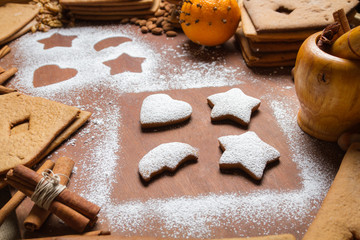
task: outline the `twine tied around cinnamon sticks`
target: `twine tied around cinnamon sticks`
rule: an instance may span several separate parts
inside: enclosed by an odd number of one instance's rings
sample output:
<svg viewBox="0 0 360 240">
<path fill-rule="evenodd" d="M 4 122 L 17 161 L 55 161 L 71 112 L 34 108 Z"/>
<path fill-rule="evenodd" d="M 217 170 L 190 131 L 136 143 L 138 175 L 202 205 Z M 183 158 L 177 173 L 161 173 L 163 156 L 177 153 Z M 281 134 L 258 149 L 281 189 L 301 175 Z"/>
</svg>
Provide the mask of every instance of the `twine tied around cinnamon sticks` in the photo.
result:
<svg viewBox="0 0 360 240">
<path fill-rule="evenodd" d="M 101 208 L 95 204 L 64 188 L 54 199 L 50 204 L 48 210 L 56 215 L 66 223 L 71 228 L 78 232 L 83 232 L 88 227 L 93 227 L 98 219 L 97 215 Z M 5 181 L 12 186 L 23 192 L 26 196 L 31 197 L 43 176 L 28 168 L 22 165 L 19 165 L 8 171 Z"/>
<path fill-rule="evenodd" d="M 33 195 L 32 193 L 31 200 L 36 203 L 35 204 L 44 209 L 49 210 L 49 208 L 52 202 L 66 187 L 66 186 L 60 184 L 60 174 L 55 174 L 52 170 L 48 169 L 41 173 L 43 177 L 36 186 Z"/>
</svg>

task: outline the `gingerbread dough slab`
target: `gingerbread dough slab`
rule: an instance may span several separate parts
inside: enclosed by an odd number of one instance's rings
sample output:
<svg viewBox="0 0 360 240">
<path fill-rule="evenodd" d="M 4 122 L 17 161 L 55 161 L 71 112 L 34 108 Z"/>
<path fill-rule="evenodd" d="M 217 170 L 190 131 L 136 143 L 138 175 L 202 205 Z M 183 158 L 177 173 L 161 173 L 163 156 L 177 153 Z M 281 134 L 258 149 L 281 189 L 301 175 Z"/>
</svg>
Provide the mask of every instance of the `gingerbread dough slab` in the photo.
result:
<svg viewBox="0 0 360 240">
<path fill-rule="evenodd" d="M 37 21 L 35 18 L 32 20 L 26 25 L 9 37 L 1 41 L 0 40 L 0 45 L 3 45 L 21 36 L 29 31 L 30 31 L 31 27 L 37 23 Z"/>
<path fill-rule="evenodd" d="M 1 42 L 10 37 L 21 29 L 29 23 L 36 16 L 39 11 L 39 7 L 35 5 L 9 3 L 0 7 L 0 42 Z"/>
<path fill-rule="evenodd" d="M 337 174 L 314 220 L 308 229 L 303 239 L 304 240 L 341 240 L 360 239 L 360 213 L 359 209 L 360 205 L 360 143 L 353 143 L 347 152 L 341 164 Z"/>
<path fill-rule="evenodd" d="M 221 240 L 296 240 L 296 239 L 293 235 L 289 234 L 281 234 L 279 235 L 273 235 L 257 237 L 241 238 L 227 238 Z M 216 239 L 219 240 L 221 239 Z"/>
<path fill-rule="evenodd" d="M 19 164 L 30 166 L 36 161 L 54 139 L 75 120 L 80 112 L 80 110 L 76 108 L 42 98 L 23 95 L 19 93 L 11 93 L 0 96 L 0 145 L 2 146 L 0 150 L 0 174 L 4 173 L 11 168 Z"/>
<path fill-rule="evenodd" d="M 335 0 L 331 1 L 325 0 L 310 1 L 306 0 L 291 1 L 285 0 L 245 0 L 243 3 L 255 27 L 256 31 L 260 32 L 267 31 L 275 32 L 282 31 L 306 29 L 320 29 L 333 22 L 332 13 L 342 8 L 348 13 L 359 3 L 358 0 Z"/>
</svg>

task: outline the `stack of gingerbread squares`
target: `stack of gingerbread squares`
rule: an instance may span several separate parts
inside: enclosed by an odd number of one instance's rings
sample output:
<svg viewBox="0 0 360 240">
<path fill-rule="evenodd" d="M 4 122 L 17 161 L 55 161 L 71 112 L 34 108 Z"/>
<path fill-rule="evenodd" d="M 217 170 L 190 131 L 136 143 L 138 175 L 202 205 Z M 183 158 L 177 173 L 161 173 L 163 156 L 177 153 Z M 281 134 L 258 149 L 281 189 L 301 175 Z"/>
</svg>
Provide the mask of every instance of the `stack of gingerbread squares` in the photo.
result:
<svg viewBox="0 0 360 240">
<path fill-rule="evenodd" d="M 321 30 L 334 21 L 331 13 L 343 8 L 349 19 L 352 18 L 356 12 L 355 8 L 359 2 L 358 0 L 320 0 L 314 1 L 300 0 L 296 1 L 284 0 L 244 0 L 239 3 L 241 11 L 242 20 L 235 35 L 237 41 L 241 48 L 242 54 L 247 65 L 252 67 L 261 67 L 294 66 L 297 53 L 303 41 L 311 35 Z"/>
<path fill-rule="evenodd" d="M 159 9 L 160 0 L 60 0 L 60 4 L 66 9 L 72 13 L 76 19 L 93 20 L 119 20 L 125 18 L 138 17 L 152 15 Z"/>
<path fill-rule="evenodd" d="M 119 20 L 125 18 L 138 17 L 143 16 L 152 15 L 159 9 L 160 0 L 60 0 L 60 4 L 66 9 L 70 11 L 74 15 L 76 19 L 93 20 Z"/>
</svg>

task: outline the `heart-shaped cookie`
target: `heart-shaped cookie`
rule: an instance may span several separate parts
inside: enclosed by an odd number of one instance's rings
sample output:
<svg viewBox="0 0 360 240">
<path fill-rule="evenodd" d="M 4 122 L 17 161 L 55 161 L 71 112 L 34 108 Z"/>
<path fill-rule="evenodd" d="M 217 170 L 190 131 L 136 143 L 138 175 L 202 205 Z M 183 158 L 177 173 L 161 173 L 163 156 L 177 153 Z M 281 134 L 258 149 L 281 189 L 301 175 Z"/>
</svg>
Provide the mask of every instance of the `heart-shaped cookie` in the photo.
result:
<svg viewBox="0 0 360 240">
<path fill-rule="evenodd" d="M 169 95 L 165 94 L 153 94 L 145 98 L 142 104 L 140 115 L 140 122 L 142 128 L 147 128 L 164 126 L 178 123 L 186 120 L 190 118 L 192 111 L 191 105 L 183 101 L 177 100 L 172 99 Z"/>
<path fill-rule="evenodd" d="M 33 83 L 34 87 L 41 87 L 53 84 L 67 80 L 72 78 L 76 76 L 78 71 L 76 69 L 68 68 L 61 68 L 57 65 L 45 65 L 35 70 L 33 79 Z"/>
</svg>

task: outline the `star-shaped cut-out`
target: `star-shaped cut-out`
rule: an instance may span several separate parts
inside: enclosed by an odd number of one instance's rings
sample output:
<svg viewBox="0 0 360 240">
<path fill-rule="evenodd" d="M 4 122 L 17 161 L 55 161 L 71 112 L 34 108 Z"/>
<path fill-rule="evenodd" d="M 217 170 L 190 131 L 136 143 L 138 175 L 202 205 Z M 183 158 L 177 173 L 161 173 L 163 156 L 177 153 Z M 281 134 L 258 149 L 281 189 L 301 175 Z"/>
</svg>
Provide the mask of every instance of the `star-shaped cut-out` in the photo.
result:
<svg viewBox="0 0 360 240">
<path fill-rule="evenodd" d="M 239 168 L 247 172 L 250 176 L 256 180 L 260 180 L 262 178 L 263 174 L 266 164 L 274 161 L 279 159 L 280 154 L 275 148 L 264 142 L 257 136 L 255 132 L 250 131 L 240 135 L 233 135 L 225 136 L 218 138 L 220 145 L 221 149 L 224 151 L 220 159 L 219 164 L 221 169 Z"/>
<path fill-rule="evenodd" d="M 145 59 L 146 58 L 138 57 L 133 57 L 125 53 L 121 54 L 118 58 L 104 62 L 102 63 L 111 68 L 110 74 L 113 75 L 125 72 L 132 72 L 141 73 L 142 71 L 141 65 Z"/>
<path fill-rule="evenodd" d="M 211 115 L 211 119 L 214 121 L 228 119 L 230 119 L 244 126 L 248 126 L 251 116 L 252 112 L 253 112 L 259 108 L 261 101 L 258 99 L 249 96 L 245 94 L 238 88 L 234 88 L 226 92 L 215 94 L 208 97 L 208 103 L 210 107 L 212 107 Z"/>
<path fill-rule="evenodd" d="M 78 36 L 68 36 L 57 33 L 54 33 L 53 35 L 48 38 L 42 39 L 37 41 L 39 42 L 43 44 L 44 44 L 44 49 L 48 49 L 56 47 L 71 47 L 72 45 L 72 41 Z"/>
</svg>

